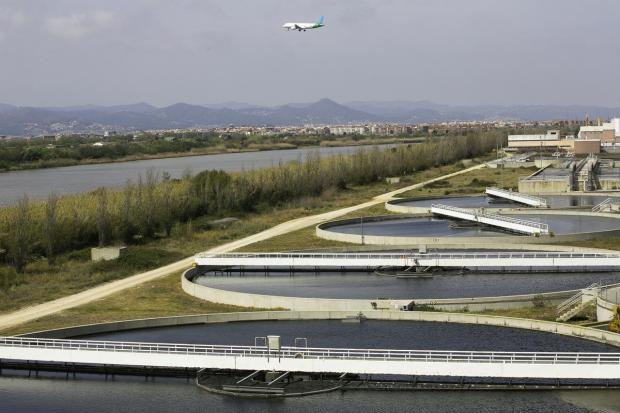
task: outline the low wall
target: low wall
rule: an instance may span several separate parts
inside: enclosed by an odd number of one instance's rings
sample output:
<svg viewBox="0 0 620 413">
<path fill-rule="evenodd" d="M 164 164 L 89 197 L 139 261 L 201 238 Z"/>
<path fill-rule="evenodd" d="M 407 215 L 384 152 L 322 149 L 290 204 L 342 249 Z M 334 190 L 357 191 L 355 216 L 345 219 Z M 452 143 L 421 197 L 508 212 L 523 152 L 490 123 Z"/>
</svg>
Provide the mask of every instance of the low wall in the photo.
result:
<svg viewBox="0 0 620 413">
<path fill-rule="evenodd" d="M 430 206 L 426 207 L 420 206 L 406 206 L 401 204 L 413 201 L 426 200 L 437 200 L 437 203 L 449 202 L 450 198 L 456 198 L 484 196 L 484 192 L 479 194 L 454 196 L 434 197 L 426 197 L 404 198 L 390 200 L 385 202 L 385 207 L 387 211 L 404 214 L 430 214 L 431 210 Z M 525 211 L 536 211 L 536 213 L 543 211 L 576 211 L 591 210 L 591 207 L 581 206 L 567 206 L 559 208 L 546 209 L 530 207 L 523 205 L 516 204 L 508 206 L 504 205 L 500 206 L 492 204 L 488 204 L 483 208 L 494 213 L 519 214 Z M 574 194 L 562 193 L 553 195 L 570 196 Z M 591 196 L 601 196 L 597 193 Z"/>
<path fill-rule="evenodd" d="M 431 306 L 435 309 L 445 311 L 460 311 L 465 310 L 472 311 L 499 310 L 532 307 L 542 299 L 546 305 L 555 305 L 578 292 L 577 290 L 530 294 L 503 296 L 444 299 L 350 299 L 345 298 L 337 299 L 297 297 L 245 293 L 214 288 L 198 284 L 192 281 L 193 274 L 189 274 L 192 269 L 181 276 L 182 289 L 189 295 L 206 301 L 228 305 L 257 308 L 279 308 L 297 311 L 314 311 L 318 309 L 332 311 L 398 310 L 412 303 Z"/>
<path fill-rule="evenodd" d="M 620 306 L 620 286 L 616 286 L 618 287 L 605 288 L 600 292 L 597 298 L 597 321 L 609 321 L 613 318 L 614 310 L 617 306 Z"/>
<path fill-rule="evenodd" d="M 292 311 L 266 311 L 259 312 L 221 313 L 200 315 L 130 320 L 118 322 L 77 326 L 69 328 L 43 331 L 24 335 L 31 337 L 54 338 L 66 338 L 78 335 L 85 335 L 133 329 L 180 325 L 248 321 L 281 320 L 339 320 L 359 315 L 359 312 L 343 311 L 310 311 L 306 312 Z M 538 331 L 576 337 L 608 344 L 620 347 L 620 334 L 613 333 L 592 328 L 546 321 L 483 315 L 433 312 L 397 311 L 363 311 L 363 317 L 374 320 L 409 321 L 419 321 L 497 326 Z"/>
<path fill-rule="evenodd" d="M 359 223 L 360 218 L 350 218 L 322 223 L 316 226 L 315 232 L 317 237 L 340 242 L 367 245 L 407 245 L 411 246 L 418 245 L 426 245 L 431 246 L 435 245 L 444 246 L 448 244 L 475 245 L 478 249 L 484 244 L 504 244 L 508 248 L 513 248 L 512 244 L 538 244 L 567 242 L 602 238 L 614 236 L 620 236 L 620 229 L 604 231 L 550 236 L 523 236 L 511 235 L 491 237 L 460 237 L 456 236 L 444 237 L 410 237 L 379 235 L 348 234 L 331 231 L 328 229 L 336 226 Z M 604 214 L 588 212 L 554 211 L 537 209 L 533 211 L 520 210 L 518 214 L 573 215 L 596 216 L 605 216 L 620 220 L 620 214 Z M 365 223 L 379 221 L 393 220 L 429 216 L 429 214 L 410 214 L 406 215 L 383 215 L 363 218 Z"/>
<path fill-rule="evenodd" d="M 445 196 L 431 196 L 425 197 L 403 198 L 390 200 L 385 202 L 385 207 L 387 211 L 405 214 L 430 214 L 431 210 L 431 207 L 417 206 L 419 207 L 400 205 L 407 202 L 425 200 L 437 200 L 437 203 L 441 204 L 445 202 L 449 203 L 450 199 L 453 198 L 476 197 L 485 196 L 484 192 L 476 194 L 457 195 Z M 485 210 L 489 210 L 495 213 L 506 211 L 519 211 L 523 209 L 532 209 L 527 207 L 514 204 L 514 207 L 498 206 L 491 204 L 484 207 Z"/>
<path fill-rule="evenodd" d="M 611 250 L 587 247 L 570 246 L 553 244 L 504 244 L 495 242 L 490 244 L 482 243 L 474 245 L 465 245 L 458 243 L 450 243 L 442 244 L 441 248 L 436 251 L 440 252 L 445 249 L 460 250 L 464 251 L 485 249 L 492 250 L 504 251 L 508 249 L 516 251 L 539 251 L 560 252 L 601 253 L 608 253 L 617 254 L 618 250 Z M 338 252 L 364 252 L 387 251 L 393 251 L 396 249 L 411 251 L 412 245 L 349 245 L 342 247 L 328 247 L 312 249 L 293 250 L 287 252 L 327 252 L 331 253 Z"/>
</svg>

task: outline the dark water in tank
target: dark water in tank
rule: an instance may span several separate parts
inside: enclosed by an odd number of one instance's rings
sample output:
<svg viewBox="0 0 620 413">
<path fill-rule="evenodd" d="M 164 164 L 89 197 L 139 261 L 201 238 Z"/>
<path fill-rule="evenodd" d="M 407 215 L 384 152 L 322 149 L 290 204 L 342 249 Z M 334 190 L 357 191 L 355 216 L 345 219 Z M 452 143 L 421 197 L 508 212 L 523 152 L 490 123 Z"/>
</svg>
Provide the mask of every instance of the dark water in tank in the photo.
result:
<svg viewBox="0 0 620 413">
<path fill-rule="evenodd" d="M 528 294 L 579 289 L 584 288 L 597 281 L 603 285 L 620 283 L 620 272 L 608 272 L 592 273 L 588 272 L 560 273 L 466 273 L 462 275 L 447 273 L 443 275 L 428 275 L 432 278 L 400 278 L 376 275 L 372 273 L 355 273 L 323 272 L 318 274 L 298 272 L 292 275 L 280 272 L 262 273 L 251 273 L 247 272 L 243 275 L 217 276 L 205 275 L 193 280 L 199 284 L 220 289 L 248 293 L 296 297 L 364 299 L 389 298 L 395 299 L 430 298 L 460 298 Z"/>
<path fill-rule="evenodd" d="M 527 208 L 526 205 L 512 202 L 504 199 L 496 198 L 490 198 L 485 195 L 477 196 L 461 196 L 426 199 L 413 199 L 409 201 L 397 203 L 397 205 L 416 207 L 429 207 L 433 204 L 443 204 L 457 207 L 468 208 Z M 592 207 L 607 199 L 609 196 L 599 195 L 533 195 L 547 200 L 547 204 L 552 208 L 583 207 Z M 616 200 L 620 200 L 620 198 L 615 198 Z"/>
<path fill-rule="evenodd" d="M 358 348 L 484 351 L 555 351 L 620 352 L 616 347 L 577 338 L 535 331 L 492 326 L 412 321 L 398 321 L 366 320 L 360 323 L 344 323 L 339 320 L 315 320 L 297 321 L 253 321 L 164 327 L 104 333 L 80 337 L 86 339 L 125 341 L 212 344 L 254 345 L 254 338 L 280 334 L 282 345 L 294 345 L 295 337 L 306 337 L 308 347 Z"/>
<path fill-rule="evenodd" d="M 239 399 L 210 394 L 183 380 L 157 379 L 148 382 L 141 378 L 117 378 L 114 382 L 82 378 L 77 380 L 8 378 L 0 378 L 0 413 L 122 413 L 126 412 L 139 413 L 181 412 L 185 413 L 204 412 L 246 412 L 250 413 L 279 412 L 349 412 L 353 413 L 370 412 L 400 413 L 404 412 L 435 413 L 584 413 L 597 411 L 577 406 L 581 404 L 611 408 L 620 406 L 620 393 L 616 391 L 576 392 L 537 391 L 521 392 L 496 391 L 486 392 L 467 391 L 447 392 L 419 391 L 415 392 L 336 392 L 300 398 L 288 398 L 283 400 Z"/>
<path fill-rule="evenodd" d="M 475 236 L 480 237 L 491 237 L 506 236 L 508 233 L 476 226 L 455 225 L 455 221 L 446 218 L 432 217 L 416 217 L 410 218 L 351 223 L 329 227 L 327 231 L 349 234 L 359 234 L 370 235 L 404 237 L 448 237 L 452 236 L 465 237 Z M 510 214 L 511 217 L 548 224 L 550 230 L 559 235 L 620 229 L 620 220 L 614 218 L 594 216 L 560 215 L 542 215 L 530 214 L 514 215 Z"/>
<path fill-rule="evenodd" d="M 37 379 L 0 377 L 0 412 L 30 413 L 35 412 L 66 413 L 81 412 L 103 413 L 114 412 L 369 412 L 436 412 L 459 413 L 525 412 L 541 413 L 554 412 L 581 413 L 596 411 L 582 406 L 605 407 L 620 406 L 620 391 L 559 392 L 459 391 L 371 392 L 351 391 L 280 400 L 246 400 L 214 395 L 197 388 L 190 381 L 175 379 L 116 378 L 106 381 L 100 376 L 81 375 L 75 380 L 65 380 L 57 376 Z M 435 323 L 367 320 L 359 324 L 351 324 L 338 321 L 283 321 L 247 322 L 160 328 L 94 335 L 87 338 L 123 340 L 196 343 L 253 344 L 254 337 L 269 334 L 280 334 L 285 344 L 290 344 L 295 337 L 307 337 L 310 346 L 349 347 L 484 350 L 614 351 L 611 347 L 578 339 L 537 332 L 496 327 Z"/>
</svg>

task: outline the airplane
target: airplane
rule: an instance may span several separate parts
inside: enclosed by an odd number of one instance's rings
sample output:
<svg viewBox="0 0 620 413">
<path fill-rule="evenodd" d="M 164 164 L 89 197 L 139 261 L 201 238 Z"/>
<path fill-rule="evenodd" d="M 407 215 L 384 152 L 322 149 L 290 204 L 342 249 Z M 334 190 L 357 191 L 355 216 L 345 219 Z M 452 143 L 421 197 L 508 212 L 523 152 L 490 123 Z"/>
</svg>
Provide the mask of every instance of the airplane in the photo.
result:
<svg viewBox="0 0 620 413">
<path fill-rule="evenodd" d="M 320 28 L 324 26 L 324 16 L 321 16 L 317 22 L 313 23 L 286 23 L 281 27 L 287 29 L 287 31 L 294 30 L 300 31 L 305 31 L 308 29 L 315 29 Z"/>
</svg>

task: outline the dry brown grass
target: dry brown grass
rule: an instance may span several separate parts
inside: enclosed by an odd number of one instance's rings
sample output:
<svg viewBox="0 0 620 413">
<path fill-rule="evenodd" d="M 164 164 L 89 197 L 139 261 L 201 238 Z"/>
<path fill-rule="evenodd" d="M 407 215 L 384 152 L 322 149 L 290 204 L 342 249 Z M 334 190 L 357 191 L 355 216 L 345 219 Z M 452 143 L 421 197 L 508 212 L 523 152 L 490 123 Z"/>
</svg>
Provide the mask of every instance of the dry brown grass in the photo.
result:
<svg viewBox="0 0 620 413">
<path fill-rule="evenodd" d="M 247 311 L 252 309 L 224 305 L 207 302 L 190 296 L 184 293 L 180 286 L 180 274 L 177 273 L 124 291 L 94 302 L 45 317 L 36 320 L 7 330 L 0 330 L 1 334 L 8 335 L 70 326 L 114 321 L 121 320 L 171 316 L 189 314 L 199 314 L 220 312 Z"/>
<path fill-rule="evenodd" d="M 466 194 L 483 193 L 487 186 L 517 189 L 519 178 L 531 174 L 535 169 L 530 168 L 508 169 L 498 169 L 484 168 L 437 182 L 419 189 L 408 191 L 399 196 L 403 197 L 442 196 L 447 195 Z"/>
</svg>

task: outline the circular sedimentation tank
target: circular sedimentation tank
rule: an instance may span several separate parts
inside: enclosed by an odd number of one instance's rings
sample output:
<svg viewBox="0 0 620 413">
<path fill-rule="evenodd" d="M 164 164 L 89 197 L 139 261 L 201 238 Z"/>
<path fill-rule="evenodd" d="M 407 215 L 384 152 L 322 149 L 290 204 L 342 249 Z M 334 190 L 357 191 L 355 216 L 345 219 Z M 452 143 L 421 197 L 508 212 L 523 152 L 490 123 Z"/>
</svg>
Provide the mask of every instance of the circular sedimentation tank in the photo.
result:
<svg viewBox="0 0 620 413">
<path fill-rule="evenodd" d="M 517 234 L 498 228 L 478 225 L 474 223 L 426 214 L 414 216 L 392 215 L 339 220 L 318 225 L 316 231 L 317 237 L 346 242 L 374 245 L 464 244 L 472 244 L 523 243 L 550 243 L 562 241 L 596 238 L 620 234 L 620 216 L 582 212 L 532 210 L 506 214 L 506 216 L 546 224 L 551 231 L 551 235 L 534 236 Z"/>
<path fill-rule="evenodd" d="M 407 276 L 386 276 L 371 272 L 339 272 L 329 271 L 320 273 L 298 272 L 293 274 L 278 272 L 233 272 L 228 275 L 217 275 L 212 272 L 194 278 L 193 282 L 203 286 L 227 291 L 251 294 L 311 298 L 338 299 L 368 299 L 387 298 L 400 300 L 429 299 L 452 299 L 535 294 L 577 290 L 596 282 L 603 285 L 620 283 L 620 272 L 560 273 L 479 273 L 471 272 L 461 273 L 457 271 L 442 273 L 412 273 Z"/>
<path fill-rule="evenodd" d="M 354 234 L 361 234 L 362 229 L 365 235 L 394 236 L 428 236 L 433 237 L 466 236 L 499 237 L 506 235 L 507 231 L 487 227 L 487 228 L 468 225 L 468 222 L 458 223 L 451 219 L 433 216 L 426 217 L 416 217 L 393 219 L 378 220 L 370 222 L 356 222 L 330 227 L 331 231 Z M 609 217 L 581 215 L 525 214 L 511 214 L 507 216 L 549 225 L 550 229 L 558 236 L 562 235 L 601 232 L 612 230 L 620 230 L 620 219 Z"/>
<path fill-rule="evenodd" d="M 361 348 L 396 349 L 475 351 L 556 351 L 560 348 L 564 351 L 617 352 L 617 347 L 573 337 L 544 332 L 504 327 L 450 323 L 440 323 L 425 321 L 393 321 L 368 319 L 355 323 L 350 323 L 339 320 L 275 320 L 241 321 L 230 323 L 215 323 L 194 325 L 172 326 L 102 333 L 72 337 L 79 339 L 134 342 L 161 342 L 174 343 L 251 346 L 255 344 L 255 337 L 264 337 L 268 335 L 277 335 L 281 337 L 281 346 L 296 346 L 295 338 L 305 338 L 303 346 L 329 348 Z"/>
<path fill-rule="evenodd" d="M 140 325 L 144 326 L 147 319 L 83 327 L 85 331 L 101 331 L 95 334 L 72 336 L 79 338 L 125 341 L 239 345 L 254 345 L 254 337 L 270 334 L 281 335 L 283 345 L 299 344 L 294 338 L 306 338 L 309 347 L 400 348 L 405 349 L 495 351 L 544 351 L 617 352 L 617 348 L 601 343 L 549 333 L 496 326 L 412 321 L 366 320 L 356 323 L 345 323 L 340 320 L 313 320 L 275 321 L 277 313 L 254 313 L 256 321 L 234 321 L 234 314 L 227 315 L 218 322 L 213 315 L 187 320 L 182 317 L 150 320 L 157 328 L 135 329 Z M 258 400 L 237 400 L 199 391 L 191 381 L 161 378 L 149 380 L 117 376 L 112 380 L 94 380 L 92 375 L 67 381 L 64 373 L 60 381 L 55 373 L 39 374 L 36 379 L 27 379 L 28 372 L 24 372 L 22 377 L 0 377 L 0 387 L 4 389 L 3 404 L 14 411 L 23 412 L 35 410 L 76 411 L 88 410 L 98 413 L 131 409 L 138 410 L 225 410 L 235 406 L 242 410 L 253 410 L 265 404 L 272 411 L 334 411 L 344 409 L 353 412 L 375 407 L 386 412 L 402 411 L 402 406 L 412 403 L 411 394 L 403 392 L 361 392 L 327 393 L 305 398 L 293 398 L 281 399 L 276 403 Z M 444 392 L 439 403 L 435 391 L 416 390 L 414 404 L 434 409 L 447 404 L 459 407 L 454 412 L 463 413 L 501 410 L 507 403 L 534 412 L 552 411 L 582 412 L 563 400 L 563 392 L 544 392 L 544 398 L 539 391 L 505 392 L 496 391 L 480 392 Z M 615 393 L 596 393 L 599 399 L 613 403 Z M 572 392 L 573 399 L 579 399 L 579 393 Z M 120 331 L 112 331 L 114 325 L 118 325 Z M 286 316 L 288 312 L 281 312 L 279 316 Z M 186 322 L 192 325 L 178 325 Z"/>
<path fill-rule="evenodd" d="M 490 197 L 486 195 L 478 194 L 474 195 L 451 196 L 439 197 L 423 197 L 396 199 L 386 203 L 387 209 L 397 212 L 410 213 L 428 212 L 432 204 L 442 204 L 462 208 L 487 208 L 516 209 L 531 208 L 526 205 L 499 198 Z M 567 194 L 563 195 L 536 195 L 535 196 L 546 200 L 549 208 L 556 209 L 589 209 L 611 197 L 615 202 L 620 203 L 620 196 L 606 195 Z"/>
</svg>

